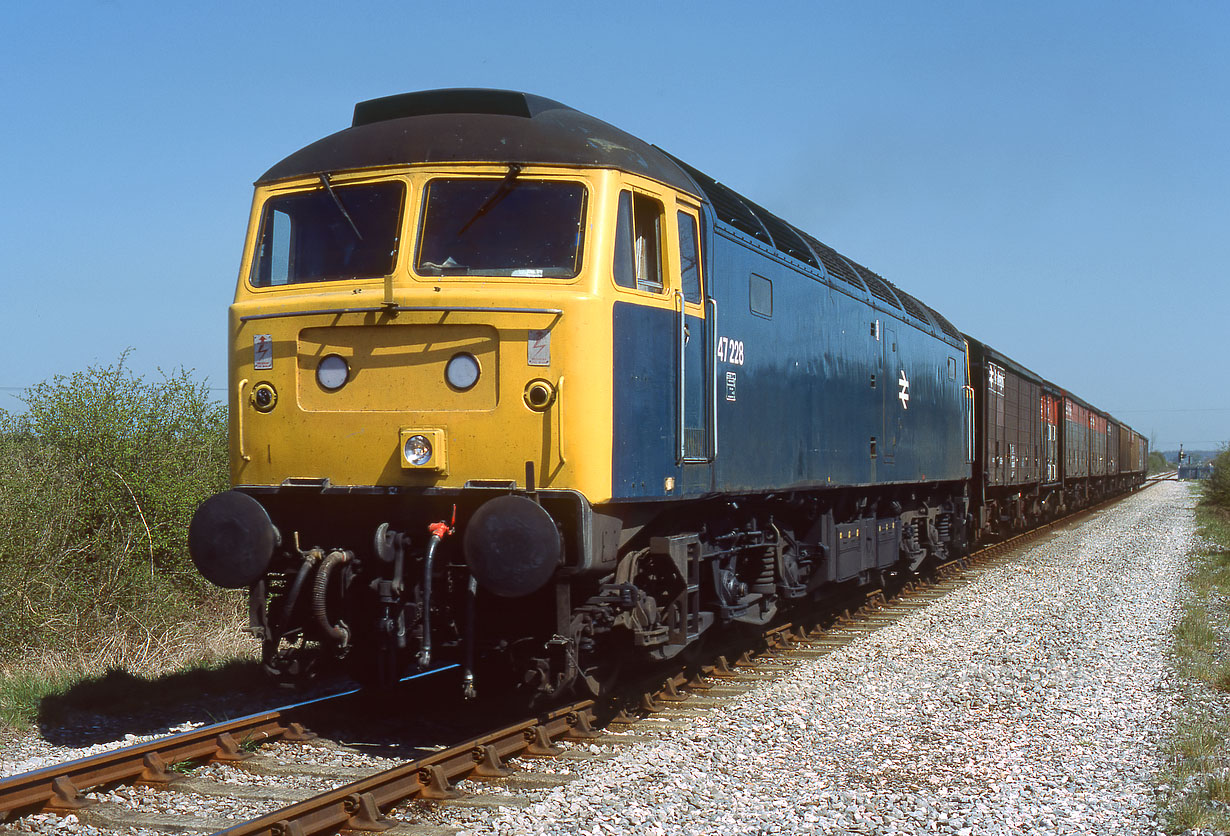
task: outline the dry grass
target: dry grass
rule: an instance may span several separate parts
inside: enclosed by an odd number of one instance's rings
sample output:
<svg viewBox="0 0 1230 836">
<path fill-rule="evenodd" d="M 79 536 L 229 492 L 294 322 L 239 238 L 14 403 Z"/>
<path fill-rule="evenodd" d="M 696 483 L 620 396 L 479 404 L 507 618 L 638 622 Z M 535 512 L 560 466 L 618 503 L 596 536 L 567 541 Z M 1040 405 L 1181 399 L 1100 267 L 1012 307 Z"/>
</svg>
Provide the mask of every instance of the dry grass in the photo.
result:
<svg viewBox="0 0 1230 836">
<path fill-rule="evenodd" d="M 1168 746 L 1168 772 L 1162 777 L 1168 790 L 1159 794 L 1159 811 L 1168 830 L 1176 834 L 1189 831 L 1230 832 L 1230 716 L 1217 707 L 1226 705 L 1225 693 L 1230 693 L 1230 648 L 1224 638 L 1230 635 L 1230 512 L 1203 504 L 1196 511 L 1201 533 L 1212 543 L 1190 556 L 1187 584 L 1191 594 L 1172 633 L 1172 656 L 1176 671 L 1185 681 L 1186 700 Z"/>
<path fill-rule="evenodd" d="M 1167 810 L 1167 826 L 1171 833 L 1186 833 L 1191 832 L 1215 834 L 1230 831 L 1230 818 L 1224 812 L 1210 808 L 1205 801 L 1187 798 L 1172 805 Z"/>
<path fill-rule="evenodd" d="M 61 696 L 85 682 L 102 680 L 121 671 L 130 678 L 149 680 L 188 670 L 216 668 L 238 659 L 252 659 L 255 645 L 251 637 L 240 630 L 247 622 L 246 605 L 241 596 L 228 596 L 211 605 L 198 622 L 181 624 L 157 633 L 145 629 L 128 631 L 100 637 L 68 647 L 27 653 L 0 661 L 0 728 L 18 730 L 27 729 L 39 714 L 41 705 L 49 698 Z"/>
</svg>

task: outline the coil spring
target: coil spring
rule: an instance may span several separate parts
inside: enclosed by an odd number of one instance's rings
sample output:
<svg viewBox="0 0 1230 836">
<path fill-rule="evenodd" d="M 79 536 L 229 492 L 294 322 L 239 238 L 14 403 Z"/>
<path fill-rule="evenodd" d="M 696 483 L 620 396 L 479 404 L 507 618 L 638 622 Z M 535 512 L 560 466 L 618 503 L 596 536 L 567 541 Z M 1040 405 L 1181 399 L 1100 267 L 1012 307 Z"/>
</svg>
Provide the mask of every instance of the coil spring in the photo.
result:
<svg viewBox="0 0 1230 836">
<path fill-rule="evenodd" d="M 759 592 L 772 592 L 776 587 L 776 563 L 774 546 L 767 541 L 761 556 L 757 574 L 752 584 L 752 590 Z"/>
<path fill-rule="evenodd" d="M 910 522 L 903 527 L 902 538 L 906 546 L 907 553 L 915 554 L 921 550 L 919 534 L 919 528 L 917 522 Z"/>
<path fill-rule="evenodd" d="M 950 514 L 944 514 L 939 516 L 936 522 L 936 527 L 941 542 L 947 542 L 951 540 L 952 518 Z"/>
</svg>

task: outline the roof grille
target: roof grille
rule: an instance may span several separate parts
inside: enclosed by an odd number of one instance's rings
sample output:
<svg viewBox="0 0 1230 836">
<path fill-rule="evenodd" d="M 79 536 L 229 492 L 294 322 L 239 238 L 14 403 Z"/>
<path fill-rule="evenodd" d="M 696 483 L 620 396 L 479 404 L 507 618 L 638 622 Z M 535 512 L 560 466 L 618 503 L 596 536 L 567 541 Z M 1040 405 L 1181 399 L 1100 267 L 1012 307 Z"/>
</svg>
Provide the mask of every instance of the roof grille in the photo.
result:
<svg viewBox="0 0 1230 836">
<path fill-rule="evenodd" d="M 938 327 L 955 340 L 964 339 L 959 331 L 947 320 L 919 300 L 897 288 L 873 271 L 841 255 L 812 236 L 798 229 L 682 161 L 672 157 L 696 182 L 711 203 L 718 220 L 774 247 L 785 254 L 816 268 L 822 267 L 829 274 L 861 290 L 865 287 L 876 298 L 895 308 L 903 309 L 921 323 L 933 327 Z"/>
<path fill-rule="evenodd" d="M 464 113 L 513 116 L 531 118 L 547 100 L 515 91 L 459 88 L 416 92 L 394 95 L 361 102 L 355 105 L 352 126 L 359 126 L 392 119 L 439 114 Z M 558 103 L 549 102 L 558 107 Z"/>
<path fill-rule="evenodd" d="M 964 338 L 960 331 L 948 320 L 934 309 L 924 304 L 924 306 L 930 314 L 932 318 L 947 335 L 959 341 L 963 341 Z"/>
<path fill-rule="evenodd" d="M 768 244 L 773 245 L 772 237 L 767 230 L 747 204 L 737 193 L 678 159 L 674 160 L 695 180 L 712 204 L 718 220 Z"/>
<path fill-rule="evenodd" d="M 901 308 L 901 304 L 895 298 L 887 282 L 881 277 L 869 269 L 852 261 L 850 263 L 858 272 L 866 283 L 869 290 L 873 296 L 897 308 Z"/>
<path fill-rule="evenodd" d="M 773 215 L 762 208 L 753 204 L 753 208 L 760 220 L 770 233 L 777 249 L 813 267 L 819 267 L 816 258 L 798 231 L 781 219 Z"/>
<path fill-rule="evenodd" d="M 864 285 L 847 263 L 837 252 L 808 234 L 803 233 L 803 237 L 810 245 L 820 259 L 827 273 L 861 290 L 865 290 Z"/>
<path fill-rule="evenodd" d="M 933 325 L 927 314 L 926 306 L 909 294 L 894 286 L 896 294 L 909 314 L 927 325 Z"/>
</svg>

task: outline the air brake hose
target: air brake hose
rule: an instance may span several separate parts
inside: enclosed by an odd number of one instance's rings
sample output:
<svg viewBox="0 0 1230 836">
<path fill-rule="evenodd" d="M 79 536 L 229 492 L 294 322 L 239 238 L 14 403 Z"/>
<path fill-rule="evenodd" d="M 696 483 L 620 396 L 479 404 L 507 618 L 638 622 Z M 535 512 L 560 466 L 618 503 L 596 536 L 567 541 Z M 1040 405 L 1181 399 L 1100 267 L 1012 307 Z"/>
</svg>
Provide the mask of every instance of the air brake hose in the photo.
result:
<svg viewBox="0 0 1230 836">
<path fill-rule="evenodd" d="M 329 553 L 321 563 L 315 577 L 313 596 L 313 613 L 318 625 L 328 637 L 344 648 L 349 644 L 350 630 L 340 619 L 335 626 L 330 622 L 327 612 L 327 590 L 331 574 L 334 568 L 349 562 L 352 556 L 350 552 L 336 550 Z"/>
<path fill-rule="evenodd" d="M 427 547 L 425 557 L 423 589 L 423 618 L 422 622 L 423 636 L 421 648 L 416 660 L 421 668 L 425 668 L 430 665 L 432 648 L 430 614 L 431 612 L 433 561 L 438 544 L 454 530 L 449 523 L 441 521 L 429 525 L 431 538 Z"/>
<path fill-rule="evenodd" d="M 477 582 L 472 574 L 468 579 L 465 630 L 465 654 L 463 676 L 463 697 L 468 700 L 476 698 L 476 692 L 474 684 L 475 629 L 475 623 L 477 588 Z"/>
<path fill-rule="evenodd" d="M 323 557 L 323 553 L 318 549 L 313 549 L 302 554 L 302 562 L 290 587 L 284 599 L 280 614 L 280 621 L 277 627 L 280 633 L 285 634 L 290 624 L 290 619 L 303 587 L 311 570 Z"/>
</svg>

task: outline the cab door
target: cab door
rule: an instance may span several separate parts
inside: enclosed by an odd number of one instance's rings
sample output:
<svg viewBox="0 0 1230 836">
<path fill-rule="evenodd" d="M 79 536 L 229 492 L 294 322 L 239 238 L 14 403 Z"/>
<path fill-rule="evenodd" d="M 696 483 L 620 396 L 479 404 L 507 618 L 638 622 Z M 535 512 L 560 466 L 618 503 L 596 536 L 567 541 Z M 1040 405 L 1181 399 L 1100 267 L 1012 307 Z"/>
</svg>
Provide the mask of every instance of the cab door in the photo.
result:
<svg viewBox="0 0 1230 836">
<path fill-rule="evenodd" d="M 699 207 L 676 194 L 655 189 L 653 184 L 635 183 L 619 191 L 612 267 L 616 298 L 613 307 L 613 408 L 612 497 L 620 500 L 650 497 L 697 495 L 712 490 L 713 433 L 713 328 L 707 313 L 715 306 L 707 297 L 704 269 L 705 254 Z"/>
<path fill-rule="evenodd" d="M 714 457 L 713 406 L 713 387 L 714 361 L 712 316 L 706 316 L 716 305 L 706 297 L 701 255 L 701 243 L 697 209 L 684 206 L 678 209 L 676 218 L 678 254 L 676 261 L 677 281 L 673 282 L 677 312 L 676 331 L 677 430 L 676 434 L 678 463 L 684 467 L 711 463 Z M 692 481 L 685 472 L 685 482 Z"/>
</svg>

